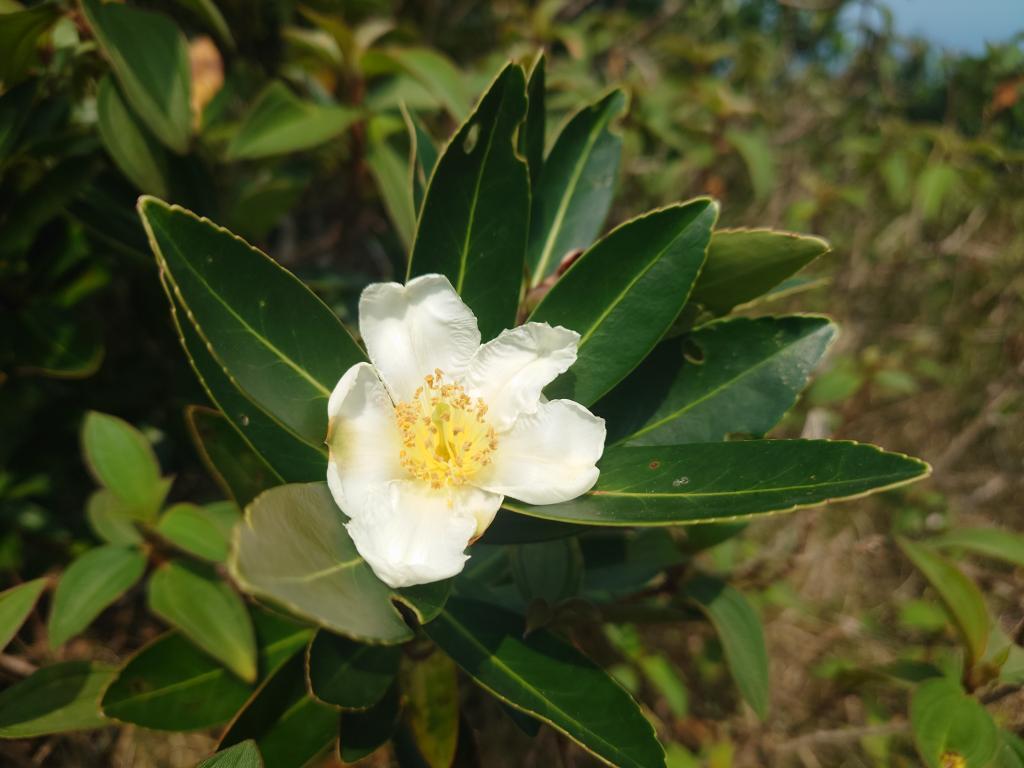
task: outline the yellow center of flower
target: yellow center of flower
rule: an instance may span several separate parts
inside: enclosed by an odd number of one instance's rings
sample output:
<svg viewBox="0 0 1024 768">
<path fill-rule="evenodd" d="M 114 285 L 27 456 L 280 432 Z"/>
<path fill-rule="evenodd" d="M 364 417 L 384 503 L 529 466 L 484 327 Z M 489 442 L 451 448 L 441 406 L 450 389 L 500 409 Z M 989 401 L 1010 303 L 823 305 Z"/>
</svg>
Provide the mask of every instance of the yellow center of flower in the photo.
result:
<svg viewBox="0 0 1024 768">
<path fill-rule="evenodd" d="M 396 405 L 396 416 L 403 446 L 400 452 L 400 462 L 412 476 L 428 483 L 435 489 L 464 484 L 490 463 L 497 444 L 494 431 L 485 418 L 487 406 L 481 399 L 468 396 L 461 384 L 445 383 L 442 371 L 436 369 L 415 392 L 412 399 Z"/>
</svg>

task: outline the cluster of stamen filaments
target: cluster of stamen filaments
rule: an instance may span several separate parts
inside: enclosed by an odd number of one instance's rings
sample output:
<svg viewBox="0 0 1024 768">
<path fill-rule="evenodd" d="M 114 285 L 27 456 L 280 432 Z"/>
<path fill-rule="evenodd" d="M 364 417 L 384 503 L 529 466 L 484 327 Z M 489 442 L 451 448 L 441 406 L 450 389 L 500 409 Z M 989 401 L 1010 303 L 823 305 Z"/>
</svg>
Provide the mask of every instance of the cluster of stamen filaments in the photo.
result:
<svg viewBox="0 0 1024 768">
<path fill-rule="evenodd" d="M 433 374 L 425 376 L 424 385 L 417 388 L 411 400 L 396 405 L 396 417 L 401 436 L 400 462 L 414 478 L 427 482 L 435 489 L 464 484 L 490 463 L 497 443 L 494 431 L 486 420 L 487 406 L 480 398 L 471 398 L 460 384 L 446 382 L 442 370 L 436 369 Z"/>
</svg>

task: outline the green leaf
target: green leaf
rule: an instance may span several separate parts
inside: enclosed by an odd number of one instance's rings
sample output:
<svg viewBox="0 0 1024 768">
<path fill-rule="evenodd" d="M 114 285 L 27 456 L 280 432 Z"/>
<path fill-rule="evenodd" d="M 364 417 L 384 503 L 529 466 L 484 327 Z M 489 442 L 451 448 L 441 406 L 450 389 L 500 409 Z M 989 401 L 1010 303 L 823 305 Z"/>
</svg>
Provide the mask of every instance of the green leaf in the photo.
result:
<svg viewBox="0 0 1024 768">
<path fill-rule="evenodd" d="M 441 653 L 436 652 L 407 667 L 402 677 L 405 697 L 405 708 L 404 717 L 418 753 L 428 768 L 450 768 L 455 757 L 459 734 L 459 712 L 458 681 L 456 668 L 450 659 Z"/>
<path fill-rule="evenodd" d="M 764 131 L 758 130 L 726 130 L 725 137 L 732 145 L 745 163 L 756 200 L 765 200 L 771 193 L 775 184 L 776 172 L 774 151 Z"/>
<path fill-rule="evenodd" d="M 664 340 L 630 376 L 595 405 L 594 412 L 608 421 L 608 444 L 657 445 L 723 441 L 731 434 L 765 435 L 795 403 L 811 374 L 837 334 L 836 326 L 824 317 L 788 316 L 784 317 L 730 318 L 704 325 L 687 336 Z"/>
<path fill-rule="evenodd" d="M 686 583 L 682 595 L 695 603 L 713 625 L 722 645 L 727 664 L 741 694 L 763 721 L 766 717 L 769 704 L 770 688 L 768 657 L 762 625 L 756 612 L 740 592 L 720 580 L 708 577 L 698 577 Z"/>
<path fill-rule="evenodd" d="M 327 429 L 327 401 L 331 391 L 348 367 L 366 358 L 330 309 L 300 281 L 262 253 L 218 226 L 183 209 L 144 196 L 137 206 L 160 266 L 165 270 L 178 301 L 235 384 L 252 401 L 310 445 L 322 445 Z"/>
<path fill-rule="evenodd" d="M 584 573 L 584 591 L 589 599 L 610 600 L 638 591 L 664 570 L 683 561 L 683 556 L 668 531 L 661 529 L 649 529 L 637 531 L 626 531 L 615 529 L 605 529 L 582 537 L 580 541 L 586 566 Z"/>
<path fill-rule="evenodd" d="M 55 649 L 83 630 L 107 607 L 119 598 L 141 578 L 145 569 L 146 555 L 134 548 L 112 545 L 103 545 L 87 552 L 75 560 L 63 574 L 55 591 L 48 623 L 49 646 Z"/>
<path fill-rule="evenodd" d="M 251 740 L 247 740 L 219 752 L 199 763 L 195 768 L 264 768 L 264 763 L 256 743 Z"/>
<path fill-rule="evenodd" d="M 981 704 L 964 694 L 958 684 L 948 679 L 935 679 L 924 683 L 915 690 L 910 705 L 910 720 L 918 753 L 929 768 L 941 768 L 952 763 L 946 760 L 957 755 L 966 761 L 966 768 L 985 768 L 995 756 L 999 746 L 999 733 L 991 717 Z"/>
<path fill-rule="evenodd" d="M 96 662 L 67 661 L 40 668 L 29 677 L 0 692 L 0 738 L 17 739 L 98 728 L 108 724 L 100 710 L 99 701 L 103 691 L 116 674 L 112 666 Z"/>
<path fill-rule="evenodd" d="M 86 514 L 90 526 L 95 534 L 106 543 L 127 546 L 139 545 L 144 539 L 135 526 L 131 512 L 131 507 L 122 502 L 110 489 L 102 488 L 93 492 L 87 503 Z"/>
<path fill-rule="evenodd" d="M 651 727 L 631 697 L 602 670 L 570 646 L 543 630 L 535 631 L 524 639 L 522 618 L 498 608 L 453 597 L 439 618 L 425 627 L 426 633 L 478 684 L 501 700 L 547 723 L 610 765 L 650 768 L 664 765 L 664 754 Z"/>
<path fill-rule="evenodd" d="M 101 80 L 98 89 L 96 106 L 99 134 L 107 151 L 123 174 L 141 191 L 163 197 L 170 196 L 169 169 L 169 157 L 165 149 L 136 118 L 127 105 L 112 78 L 108 75 Z"/>
<path fill-rule="evenodd" d="M 159 464 L 149 442 L 139 431 L 123 420 L 106 414 L 90 411 L 83 422 L 81 437 L 84 457 L 94 478 L 118 497 L 136 518 L 152 521 L 162 504 L 171 483 L 161 477 Z"/>
<path fill-rule="evenodd" d="M 202 649 L 223 663 L 244 681 L 253 683 L 257 675 L 257 654 L 255 637 L 251 619 L 245 604 L 229 585 L 220 580 L 211 570 L 182 562 L 171 561 L 156 569 L 149 581 L 149 608 L 156 615 L 180 631 Z"/>
<path fill-rule="evenodd" d="M 35 57 L 39 37 L 51 27 L 60 16 L 60 8 L 55 4 L 44 3 L 24 10 L 19 10 L 0 14 L 0 83 L 6 91 L 16 84 L 23 76 Z"/>
<path fill-rule="evenodd" d="M 690 299 L 719 315 L 728 313 L 733 307 L 750 301 L 766 293 L 818 257 L 832 250 L 827 242 L 817 237 L 764 229 L 717 230 L 713 235 L 708 250 L 707 262 Z"/>
<path fill-rule="evenodd" d="M 80 379 L 90 377 L 98 371 L 104 357 L 103 339 L 97 324 L 73 309 L 62 307 L 45 301 L 29 307 L 15 315 L 9 325 L 9 337 L 16 369 L 20 374 L 41 376 L 60 379 Z M 10 226 L 18 214 L 12 211 L 8 216 L 5 236 L 10 233 Z M 4 248 L 0 242 L 0 252 Z"/>
<path fill-rule="evenodd" d="M 415 219 L 421 209 L 428 185 L 438 159 L 438 149 L 431 134 L 429 133 L 416 113 L 410 112 L 403 105 L 402 112 L 409 136 L 411 145 L 410 170 L 412 178 L 412 191 L 414 206 L 414 229 Z"/>
<path fill-rule="evenodd" d="M 843 441 L 809 440 L 761 440 L 669 446 L 620 447 L 608 449 L 599 463 L 600 476 L 593 490 L 573 501 L 537 507 L 506 498 L 504 508 L 544 519 L 595 525 L 660 525 L 716 522 L 768 513 L 784 512 L 897 487 L 925 477 L 931 469 L 924 462 L 867 445 Z"/>
<path fill-rule="evenodd" d="M 351 710 L 364 710 L 376 704 L 384 695 L 393 682 L 397 673 L 401 652 L 397 646 L 374 646 L 357 643 L 325 631 L 319 631 L 309 647 L 307 665 L 311 694 L 325 703 Z"/>
<path fill-rule="evenodd" d="M 233 450 L 225 444 L 217 451 L 212 443 L 203 445 L 210 451 L 207 455 L 212 463 L 216 452 L 219 463 L 216 471 L 231 474 L 239 496 L 252 495 L 266 481 L 268 487 L 287 481 L 292 482 L 321 480 L 326 471 L 327 454 L 324 445 L 315 446 L 303 441 L 251 401 L 238 389 L 212 354 L 188 318 L 183 318 L 177 301 L 168 288 L 167 295 L 171 303 L 172 317 L 184 350 L 196 374 L 211 400 L 221 411 L 241 438 L 270 468 L 272 477 L 266 478 L 266 469 L 255 470 L 252 460 L 243 456 L 244 452 L 232 456 L 222 453 Z M 247 478 L 235 475 L 236 472 L 252 472 Z M 223 443 L 230 440 L 217 429 Z M 203 426 L 210 427 L 208 419 Z"/>
<path fill-rule="evenodd" d="M 186 408 L 186 421 L 191 435 L 201 458 L 208 471 L 224 492 L 232 498 L 239 507 L 243 507 L 264 491 L 281 483 L 282 479 L 252 448 L 221 412 L 196 406 L 190 406 Z"/>
<path fill-rule="evenodd" d="M 12 587 L 0 593 L 0 650 L 3 650 L 14 637 L 34 607 L 39 597 L 47 584 L 47 578 L 39 578 Z"/>
<path fill-rule="evenodd" d="M 247 508 L 244 523 L 237 528 L 235 544 L 229 564 L 236 582 L 248 593 L 275 601 L 293 612 L 331 631 L 356 640 L 392 644 L 406 641 L 413 635 L 391 602 L 391 591 L 373 573 L 357 552 L 343 525 L 345 518 L 336 505 L 325 483 L 283 485 L 266 492 Z"/>
<path fill-rule="evenodd" d="M 1019 567 L 1024 567 L 1024 536 L 1015 532 L 992 528 L 957 528 L 949 531 L 939 536 L 929 539 L 929 544 L 936 547 L 962 550 L 970 553 L 1003 561 Z"/>
<path fill-rule="evenodd" d="M 339 758 L 346 763 L 353 763 L 371 754 L 389 740 L 397 727 L 401 706 L 398 685 L 392 685 L 381 699 L 368 710 L 362 711 L 343 712 L 340 721 Z"/>
<path fill-rule="evenodd" d="M 32 108 L 39 90 L 39 81 L 30 80 L 13 88 L 8 87 L 0 97 L 0 172 L 8 159 L 18 148 L 24 129 L 33 113 Z M 41 6 L 37 6 L 33 11 L 38 11 Z M 1 46 L 5 51 L 10 49 Z M 0 64 L 0 69 L 5 65 Z"/>
<path fill-rule="evenodd" d="M 210 728 L 228 721 L 247 700 L 253 689 L 179 633 L 173 631 L 163 635 L 143 648 L 125 664 L 103 698 L 103 708 L 107 715 L 120 721 L 160 730 L 180 731 Z M 258 609 L 254 614 L 254 623 L 259 652 L 259 669 L 261 678 L 271 674 L 306 646 L 313 633 L 311 629 Z"/>
<path fill-rule="evenodd" d="M 318 104 L 300 99 L 281 81 L 272 81 L 259 95 L 227 148 L 227 159 L 234 160 L 263 158 L 307 150 L 328 142 L 343 134 L 359 117 L 359 111 L 346 107 Z"/>
<path fill-rule="evenodd" d="M 564 257 L 572 251 L 590 246 L 600 231 L 612 201 L 621 151 L 622 138 L 610 131 L 611 122 L 625 110 L 626 102 L 623 92 L 616 90 L 592 105 L 578 112 L 562 130 L 544 164 L 533 200 L 527 260 L 534 286 L 555 271 Z"/>
<path fill-rule="evenodd" d="M 390 219 L 402 243 L 407 249 L 411 249 L 415 235 L 417 215 L 406 162 L 389 143 L 387 137 L 375 135 L 374 124 L 371 122 L 370 140 L 366 155 L 366 160 Z"/>
<path fill-rule="evenodd" d="M 485 545 L 523 544 L 547 541 L 569 536 L 574 536 L 588 530 L 588 526 L 563 523 L 512 514 L 499 514 L 485 532 L 479 543 Z"/>
<path fill-rule="evenodd" d="M 939 595 L 963 639 L 971 666 L 982 659 L 988 644 L 991 622 L 983 597 L 977 585 L 955 566 L 936 553 L 925 544 L 916 543 L 897 537 L 897 542 L 904 553 Z"/>
<path fill-rule="evenodd" d="M 160 141 L 179 154 L 187 153 L 191 130 L 190 95 L 190 72 L 187 42 L 178 27 L 166 16 L 118 3 L 104 3 L 99 0 L 82 0 L 82 9 L 99 45 L 107 58 L 129 105 Z"/>
<path fill-rule="evenodd" d="M 463 81 L 462 75 L 452 62 L 442 54 L 430 48 L 408 47 L 373 51 L 364 56 L 363 65 L 364 69 L 373 62 L 372 66 L 388 66 L 405 71 L 418 82 L 457 120 L 462 120 L 469 111 L 470 103 Z"/>
<path fill-rule="evenodd" d="M 458 130 L 437 163 L 425 196 L 409 266 L 408 277 L 431 273 L 445 274 L 477 317 L 482 337 L 486 341 L 514 324 L 519 299 L 529 215 L 528 177 L 525 164 L 515 153 L 514 136 L 526 113 L 525 79 L 521 68 L 510 64 L 497 77 L 469 119 Z"/>
<path fill-rule="evenodd" d="M 522 596 L 528 603 L 535 599 L 543 599 L 551 606 L 578 594 L 583 576 L 583 560 L 579 545 L 575 538 L 564 538 L 551 541 L 519 545 L 510 551 L 512 573 Z"/>
<path fill-rule="evenodd" d="M 298 654 L 261 683 L 250 699 L 227 728 L 218 746 L 222 749 L 249 739 L 255 740 L 264 759 L 267 768 L 301 768 L 328 749 L 338 737 L 339 714 L 336 710 L 309 697 L 307 693 L 303 658 Z"/>
<path fill-rule="evenodd" d="M 718 206 L 706 198 L 657 210 L 620 225 L 586 252 L 562 276 L 531 314 L 530 320 L 565 326 L 581 334 L 575 365 L 545 390 L 548 398 L 568 398 L 589 406 L 610 390 L 648 355 L 662 336 L 671 327 L 685 303 L 703 263 L 712 228 L 717 217 Z"/>
<path fill-rule="evenodd" d="M 527 86 L 528 108 L 525 122 L 518 135 L 518 150 L 520 155 L 526 159 L 530 179 L 531 199 L 536 198 L 543 166 L 545 145 L 546 117 L 545 95 L 546 85 L 546 58 L 542 49 L 537 55 L 529 74 Z"/>
<path fill-rule="evenodd" d="M 213 0 L 177 0 L 178 4 L 190 11 L 226 46 L 230 49 L 235 49 L 235 43 L 227 23 Z"/>
<path fill-rule="evenodd" d="M 182 550 L 199 558 L 213 562 L 225 562 L 229 551 L 230 528 L 226 533 L 214 518 L 202 507 L 189 503 L 179 503 L 172 506 L 163 513 L 156 527 L 156 531 L 165 539 Z"/>
</svg>

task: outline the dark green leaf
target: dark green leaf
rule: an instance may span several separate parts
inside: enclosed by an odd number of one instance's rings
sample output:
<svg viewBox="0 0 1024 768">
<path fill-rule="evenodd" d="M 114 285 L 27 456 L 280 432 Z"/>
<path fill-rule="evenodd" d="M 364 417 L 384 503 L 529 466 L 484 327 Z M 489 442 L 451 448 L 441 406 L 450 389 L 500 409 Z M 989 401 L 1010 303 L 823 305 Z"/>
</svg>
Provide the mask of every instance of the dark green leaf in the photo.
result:
<svg viewBox="0 0 1024 768">
<path fill-rule="evenodd" d="M 631 220 L 615 229 L 586 252 L 562 276 L 532 313 L 529 320 L 564 326 L 580 333 L 577 362 L 545 390 L 548 398 L 568 398 L 589 406 L 612 388 L 648 355 L 660 338 L 671 327 L 685 303 L 703 263 L 711 230 L 718 214 L 717 205 L 705 198 L 668 207 Z"/>
<path fill-rule="evenodd" d="M 711 238 L 706 265 L 693 291 L 692 301 L 703 305 L 717 314 L 726 314 L 735 306 L 748 302 L 766 293 L 816 258 L 829 252 L 830 245 L 821 238 L 771 230 L 741 230 L 717 230 Z"/>
<path fill-rule="evenodd" d="M 397 673 L 401 652 L 397 646 L 373 646 L 363 644 L 320 630 L 309 647 L 307 666 L 311 692 L 320 701 L 346 709 L 363 710 L 373 706 L 381 699 L 394 680 Z"/>
<path fill-rule="evenodd" d="M 114 667 L 96 662 L 68 661 L 41 668 L 24 680 L 0 692 L 0 738 L 31 738 L 50 734 L 98 728 L 108 724 L 101 712 L 99 703 L 102 693 L 115 675 Z"/>
<path fill-rule="evenodd" d="M 482 687 L 503 701 L 551 725 L 612 766 L 651 768 L 664 765 L 665 757 L 652 728 L 629 695 L 587 658 L 542 629 L 523 639 L 524 621 L 514 614 L 485 604 L 452 598 L 439 618 L 425 627 L 427 634 L 469 675 Z"/>
<path fill-rule="evenodd" d="M 32 62 L 35 55 L 39 37 L 53 25 L 60 16 L 60 8 L 55 4 L 44 3 L 31 8 L 0 14 L 0 83 L 5 91 L 11 88 L 21 79 Z"/>
<path fill-rule="evenodd" d="M 433 138 L 416 114 L 405 109 L 403 104 L 402 112 L 409 135 L 411 148 L 410 169 L 412 180 L 412 191 L 414 206 L 414 226 L 416 217 L 421 209 L 428 185 L 438 159 L 438 149 Z"/>
<path fill-rule="evenodd" d="M 86 628 L 100 612 L 119 598 L 142 577 L 146 563 L 146 556 L 135 548 L 110 545 L 105 545 L 87 552 L 74 561 L 63 574 L 55 592 L 48 623 L 49 647 L 56 648 Z"/>
<path fill-rule="evenodd" d="M 281 81 L 273 81 L 259 96 L 249 111 L 227 149 L 227 159 L 232 160 L 262 158 L 306 150 L 333 140 L 345 132 L 359 116 L 358 111 L 347 107 L 322 105 L 300 99 Z"/>
<path fill-rule="evenodd" d="M 171 561 L 157 568 L 149 580 L 149 608 L 153 613 L 179 630 L 201 648 L 223 663 L 244 681 L 253 683 L 257 675 L 257 653 L 253 626 L 245 604 L 229 585 L 220 580 L 211 570 L 194 565 Z"/>
<path fill-rule="evenodd" d="M 594 411 L 608 421 L 608 444 L 657 445 L 722 441 L 730 434 L 763 435 L 775 425 L 792 405 L 836 335 L 836 326 L 824 317 L 789 316 L 785 317 L 733 318 L 707 324 L 685 337 L 664 340 L 632 374 L 594 406 Z"/>
<path fill-rule="evenodd" d="M 683 589 L 683 596 L 693 601 L 707 617 L 714 627 L 722 644 L 727 664 L 741 694 L 762 720 L 766 717 L 769 704 L 770 688 L 768 658 L 763 629 L 758 615 L 740 592 L 721 581 L 708 577 L 698 577 L 688 582 Z"/>
<path fill-rule="evenodd" d="M 583 109 L 573 117 L 561 132 L 543 166 L 532 208 L 527 263 L 535 286 L 557 269 L 562 259 L 572 251 L 590 246 L 600 231 L 612 201 L 621 151 L 621 137 L 610 131 L 611 122 L 624 111 L 626 102 L 623 92 L 616 90 L 596 103 Z"/>
<path fill-rule="evenodd" d="M 186 420 L 195 445 L 206 468 L 221 487 L 240 507 L 244 507 L 263 491 L 281 483 L 282 478 L 270 468 L 237 431 L 222 413 L 202 407 L 191 406 L 186 409 Z"/>
<path fill-rule="evenodd" d="M 235 44 L 229 26 L 213 0 L 177 0 L 178 4 L 192 12 L 209 30 L 213 32 L 220 41 L 230 49 L 235 49 Z"/>
<path fill-rule="evenodd" d="M 409 665 L 402 677 L 405 700 L 404 717 L 417 752 L 428 768 L 449 768 L 454 760 L 459 736 L 459 712 L 458 681 L 456 668 L 450 659 L 441 653 L 435 652 L 426 658 Z"/>
<path fill-rule="evenodd" d="M 587 598 L 594 599 L 610 600 L 639 590 L 665 569 L 682 562 L 683 556 L 668 530 L 652 529 L 637 531 L 604 530 L 584 536 L 580 539 L 586 568 L 584 572 L 584 587 Z"/>
<path fill-rule="evenodd" d="M 485 545 L 521 544 L 547 541 L 569 536 L 575 536 L 588 530 L 587 526 L 552 521 L 512 514 L 499 514 L 485 532 L 479 543 Z"/>
<path fill-rule="evenodd" d="M 529 74 L 527 86 L 528 108 L 525 122 L 519 133 L 518 148 L 519 154 L 526 159 L 530 178 L 531 198 L 536 198 L 543 166 L 545 143 L 546 121 L 545 91 L 546 87 L 546 60 L 543 50 L 537 55 Z"/>
<path fill-rule="evenodd" d="M 227 558 L 230 540 L 230 530 L 224 531 L 218 521 L 212 518 L 205 508 L 189 503 L 180 503 L 172 506 L 163 513 L 156 527 L 156 531 L 164 538 L 182 550 L 197 557 L 214 562 L 224 562 Z"/>
<path fill-rule="evenodd" d="M 118 88 L 110 76 L 105 76 L 99 85 L 96 104 L 99 133 L 105 148 L 119 169 L 142 192 L 165 197 L 170 196 L 169 167 L 170 160 L 166 150 L 137 119 L 125 102 Z"/>
<path fill-rule="evenodd" d="M 573 501 L 537 507 L 506 498 L 504 508 L 545 519 L 596 525 L 658 525 L 721 521 L 773 512 L 778 513 L 893 488 L 926 477 L 930 468 L 924 462 L 867 445 L 844 441 L 762 440 L 673 446 L 623 447 L 608 449 L 599 463 L 601 474 L 593 490 Z"/>
<path fill-rule="evenodd" d="M 337 507 L 325 483 L 281 486 L 266 492 L 247 508 L 244 522 L 239 528 L 229 565 L 236 582 L 249 593 L 273 600 L 297 614 L 329 630 L 356 640 L 392 644 L 409 639 L 413 635 L 391 602 L 391 590 L 379 581 L 357 552 L 343 525 L 345 518 Z"/>
<path fill-rule="evenodd" d="M 298 654 L 264 681 L 227 728 L 220 741 L 219 749 L 250 739 L 255 740 L 264 759 L 266 768 L 301 768 L 328 749 L 338 737 L 339 714 L 336 710 L 311 698 L 307 694 L 303 658 Z"/>
<path fill-rule="evenodd" d="M 339 378 L 352 365 L 365 359 L 359 347 L 327 306 L 300 281 L 255 248 L 216 225 L 185 210 L 148 197 L 142 197 L 138 208 L 160 266 L 165 270 L 177 299 L 232 380 L 249 398 L 311 445 L 322 445 L 327 429 L 326 401 Z"/>
<path fill-rule="evenodd" d="M 513 575 L 523 597 L 528 603 L 535 599 L 543 599 L 551 606 L 578 594 L 583 576 L 583 560 L 579 545 L 575 538 L 565 538 L 551 541 L 520 545 L 513 548 L 510 554 Z"/>
<path fill-rule="evenodd" d="M 190 96 L 190 73 L 187 41 L 173 21 L 163 15 L 117 3 L 104 3 L 99 0 L 83 0 L 82 8 L 99 45 L 108 59 L 129 105 L 159 140 L 179 154 L 187 153 L 191 129 Z"/>
<path fill-rule="evenodd" d="M 977 585 L 957 568 L 926 545 L 899 538 L 897 542 L 903 551 L 939 595 L 963 638 L 971 665 L 982 659 L 986 650 L 992 623 L 982 594 Z"/>
<path fill-rule="evenodd" d="M 0 593 L 0 650 L 3 650 L 16 634 L 32 610 L 47 583 L 47 578 L 40 578 L 11 587 Z"/>
<path fill-rule="evenodd" d="M 143 648 L 124 665 L 103 698 L 103 709 L 108 716 L 145 727 L 173 731 L 209 728 L 228 721 L 248 698 L 252 689 L 211 657 L 177 632 L 169 632 Z M 265 611 L 255 611 L 254 622 L 259 652 L 259 670 L 262 677 L 272 674 L 282 664 L 305 647 L 312 635 L 312 630 Z"/>
<path fill-rule="evenodd" d="M 0 97 L 0 172 L 9 157 L 16 151 L 25 128 L 32 114 L 32 107 L 39 89 L 39 81 L 30 80 L 13 88 L 8 87 Z"/>
<path fill-rule="evenodd" d="M 526 111 L 525 83 L 522 68 L 511 64 L 504 69 L 481 100 L 473 115 L 462 125 L 438 161 L 425 196 L 409 267 L 408 277 L 431 273 L 444 274 L 476 315 L 484 341 L 514 324 L 519 298 L 529 214 L 528 178 L 525 163 L 515 154 L 514 137 Z"/>
<path fill-rule="evenodd" d="M 264 768 L 264 764 L 258 748 L 255 742 L 251 740 L 246 740 L 234 746 L 220 751 L 198 764 L 195 768 Z"/>
<path fill-rule="evenodd" d="M 339 758 L 346 763 L 353 763 L 369 755 L 389 740 L 397 727 L 401 705 L 398 686 L 393 684 L 381 699 L 370 709 L 363 711 L 343 712 L 340 721 Z"/>
<path fill-rule="evenodd" d="M 169 489 L 170 481 L 161 478 L 159 465 L 149 442 L 139 431 L 123 420 L 109 415 L 92 411 L 87 414 L 83 423 L 81 437 L 84 457 L 95 479 L 118 497 L 136 518 L 153 520 Z"/>
<path fill-rule="evenodd" d="M 957 528 L 929 540 L 929 544 L 936 547 L 958 549 L 971 553 L 1004 561 L 1019 567 L 1024 567 L 1024 536 L 1015 532 L 992 528 Z"/>
<path fill-rule="evenodd" d="M 941 768 L 955 764 L 946 760 L 958 756 L 966 761 L 966 768 L 985 768 L 995 756 L 999 746 L 999 733 L 991 717 L 981 704 L 964 694 L 958 684 L 948 679 L 935 679 L 922 684 L 915 691 L 910 703 L 910 720 L 918 753 L 929 768 Z"/>
</svg>

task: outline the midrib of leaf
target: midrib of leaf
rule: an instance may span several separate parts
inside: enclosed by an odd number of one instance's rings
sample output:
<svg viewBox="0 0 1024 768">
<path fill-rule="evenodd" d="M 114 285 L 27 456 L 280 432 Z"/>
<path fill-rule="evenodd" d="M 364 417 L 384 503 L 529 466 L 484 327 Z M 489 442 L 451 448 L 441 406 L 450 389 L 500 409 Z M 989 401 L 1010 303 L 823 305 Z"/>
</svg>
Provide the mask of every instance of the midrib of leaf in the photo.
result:
<svg viewBox="0 0 1024 768">
<path fill-rule="evenodd" d="M 116 584 L 122 575 L 128 571 L 128 566 L 132 565 L 134 560 L 126 558 L 112 571 L 105 572 L 106 578 L 96 580 L 92 582 L 92 589 L 86 590 L 81 594 L 70 612 L 65 612 L 65 616 L 70 615 L 76 617 L 77 621 L 82 614 L 84 606 L 89 606 L 104 587 Z M 132 586 L 129 585 L 119 591 L 106 605 L 112 604 Z M 87 607 L 84 612 L 92 612 Z"/>
<path fill-rule="evenodd" d="M 351 560 L 342 562 L 320 570 L 299 576 L 285 576 L 265 579 L 270 583 L 309 583 L 319 579 L 350 568 L 358 566 L 364 562 L 360 556 Z"/>
<path fill-rule="evenodd" d="M 698 405 L 715 396 L 725 389 L 751 374 L 793 347 L 804 342 L 810 337 L 830 325 L 826 323 L 782 348 L 776 350 L 752 366 L 743 370 L 735 376 L 721 383 L 705 394 L 664 417 L 641 428 L 635 432 L 616 441 L 611 447 L 619 445 L 654 430 L 663 425 L 680 417 Z"/>
<path fill-rule="evenodd" d="M 466 231 L 460 255 L 460 262 L 458 278 L 455 288 L 457 293 L 461 294 L 467 269 L 469 249 L 475 220 L 475 215 L 479 202 L 480 189 L 493 144 L 493 139 L 498 127 L 497 122 L 501 115 L 505 94 L 503 93 L 501 102 L 499 103 L 494 125 L 488 135 L 487 143 L 474 186 L 474 191 L 470 208 Z"/>
<path fill-rule="evenodd" d="M 182 264 L 186 267 L 214 299 L 252 336 L 301 377 L 314 387 L 320 394 L 326 397 L 330 394 L 329 390 L 310 375 L 307 371 L 279 349 L 267 338 L 262 334 L 258 332 L 221 297 L 183 254 L 166 230 L 162 229 Z M 171 278 L 179 295 L 179 300 L 187 307 L 187 303 L 180 294 L 180 288 L 175 281 Z M 154 239 L 154 244 L 158 251 L 162 251 Z"/>
<path fill-rule="evenodd" d="M 576 163 L 565 191 L 560 201 L 556 215 L 548 234 L 545 244 L 533 276 L 533 284 L 538 284 L 543 278 L 558 235 L 562 227 L 569 203 L 574 195 L 578 184 L 597 138 L 606 123 L 606 119 L 602 118 L 594 127 L 588 136 L 584 149 Z"/>
<path fill-rule="evenodd" d="M 588 734 L 615 754 L 623 754 L 618 747 L 587 727 L 555 704 L 540 691 L 503 662 L 446 611 L 442 611 L 439 618 L 443 619 L 457 632 L 484 654 L 487 659 L 515 681 L 547 703 L 549 708 L 581 731 Z M 589 748 L 567 729 L 544 715 L 516 705 L 474 676 L 477 683 L 502 700 L 527 712 L 563 732 L 580 745 Z M 601 755 L 594 755 L 603 761 L 613 765 L 608 759 Z"/>
<path fill-rule="evenodd" d="M 337 667 L 330 675 L 330 680 L 333 684 L 339 677 L 343 677 L 346 672 L 354 666 L 355 661 L 360 658 L 371 650 L 370 646 L 361 645 L 348 659 Z"/>
<path fill-rule="evenodd" d="M 832 487 L 839 488 L 844 486 L 866 482 L 897 480 L 905 479 L 903 474 L 888 474 L 845 480 L 832 480 L 820 483 L 745 489 L 732 491 L 715 491 L 682 493 L 658 492 L 607 491 L 601 490 L 591 491 L 586 495 L 612 497 L 649 498 L 672 498 L 677 499 L 742 496 L 747 495 L 764 494 Z"/>
</svg>

